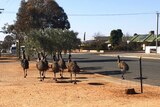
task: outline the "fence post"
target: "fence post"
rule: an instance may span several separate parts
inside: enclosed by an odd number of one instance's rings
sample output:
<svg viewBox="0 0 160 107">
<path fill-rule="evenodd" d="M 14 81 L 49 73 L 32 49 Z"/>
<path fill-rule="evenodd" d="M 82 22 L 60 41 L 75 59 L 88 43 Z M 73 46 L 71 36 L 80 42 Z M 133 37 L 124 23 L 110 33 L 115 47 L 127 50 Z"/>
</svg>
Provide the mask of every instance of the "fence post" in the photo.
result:
<svg viewBox="0 0 160 107">
<path fill-rule="evenodd" d="M 140 79 L 141 89 L 141 93 L 143 93 L 143 82 L 142 79 L 143 81 L 142 72 L 142 63 L 141 58 L 142 60 L 141 56 L 139 60 L 140 68 Z"/>
</svg>

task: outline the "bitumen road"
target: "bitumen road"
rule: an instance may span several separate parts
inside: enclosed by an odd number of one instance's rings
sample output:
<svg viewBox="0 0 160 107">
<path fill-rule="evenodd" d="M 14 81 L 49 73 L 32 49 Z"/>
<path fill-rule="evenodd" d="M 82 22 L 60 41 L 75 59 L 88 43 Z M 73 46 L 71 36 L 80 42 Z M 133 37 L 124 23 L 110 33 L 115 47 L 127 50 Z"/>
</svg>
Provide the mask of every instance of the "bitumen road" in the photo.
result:
<svg viewBox="0 0 160 107">
<path fill-rule="evenodd" d="M 121 74 L 120 70 L 117 65 L 117 55 L 120 55 L 121 59 L 122 60 L 126 62 L 129 66 L 129 70 L 124 76 L 126 81 L 127 80 L 139 82 L 140 80 L 140 62 L 139 60 L 141 55 L 142 59 L 142 71 L 143 83 L 146 84 L 157 86 L 160 86 L 160 72 L 159 68 L 160 66 L 160 62 L 159 55 L 155 54 L 156 55 L 148 54 L 143 54 L 135 53 L 133 54 L 129 53 L 128 55 L 123 53 L 119 53 L 101 54 L 103 55 L 92 53 L 84 53 L 82 54 L 72 54 L 72 59 L 77 62 L 81 69 L 82 70 L 89 73 L 93 73 L 102 75 L 106 76 L 110 76 L 112 77 L 121 79 Z M 66 56 L 64 55 L 65 60 L 67 60 L 67 54 Z"/>
</svg>

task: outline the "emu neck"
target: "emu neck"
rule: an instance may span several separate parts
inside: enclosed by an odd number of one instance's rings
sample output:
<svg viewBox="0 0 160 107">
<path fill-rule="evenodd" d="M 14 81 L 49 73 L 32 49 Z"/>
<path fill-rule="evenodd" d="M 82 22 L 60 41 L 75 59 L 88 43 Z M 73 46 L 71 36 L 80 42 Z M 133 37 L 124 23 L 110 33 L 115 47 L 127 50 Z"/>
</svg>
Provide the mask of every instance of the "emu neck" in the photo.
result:
<svg viewBox="0 0 160 107">
<path fill-rule="evenodd" d="M 26 59 L 25 53 L 23 51 L 22 59 Z"/>
<path fill-rule="evenodd" d="M 40 55 L 38 52 L 38 59 L 41 60 Z"/>
<path fill-rule="evenodd" d="M 118 61 L 120 64 L 120 58 L 118 56 Z"/>
</svg>

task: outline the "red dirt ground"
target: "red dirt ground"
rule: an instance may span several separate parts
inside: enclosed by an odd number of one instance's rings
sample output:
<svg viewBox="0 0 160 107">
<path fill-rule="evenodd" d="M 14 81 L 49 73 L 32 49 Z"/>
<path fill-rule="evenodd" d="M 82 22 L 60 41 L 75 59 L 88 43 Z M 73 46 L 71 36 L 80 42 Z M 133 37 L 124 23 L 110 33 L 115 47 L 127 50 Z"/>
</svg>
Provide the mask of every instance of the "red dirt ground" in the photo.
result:
<svg viewBox="0 0 160 107">
<path fill-rule="evenodd" d="M 139 94 L 127 95 L 124 90 L 127 88 L 133 87 L 137 93 L 140 93 L 139 85 L 133 85 L 127 86 L 127 82 L 106 76 L 96 74 L 92 74 L 82 73 L 78 74 L 78 84 L 74 85 L 74 84 L 69 82 L 69 73 L 65 71 L 65 79 L 57 79 L 60 81 L 56 84 L 53 80 L 53 73 L 49 69 L 46 74 L 46 79 L 42 82 L 39 81 L 39 75 L 38 71 L 35 66 L 36 62 L 31 60 L 30 65 L 30 69 L 28 70 L 28 74 L 27 78 L 23 78 L 23 72 L 19 62 L 17 58 L 11 57 L 1 57 L 0 60 L 0 107 L 160 107 L 160 87 L 151 86 L 147 85 L 144 85 L 144 94 Z M 57 76 L 59 77 L 59 73 Z"/>
</svg>

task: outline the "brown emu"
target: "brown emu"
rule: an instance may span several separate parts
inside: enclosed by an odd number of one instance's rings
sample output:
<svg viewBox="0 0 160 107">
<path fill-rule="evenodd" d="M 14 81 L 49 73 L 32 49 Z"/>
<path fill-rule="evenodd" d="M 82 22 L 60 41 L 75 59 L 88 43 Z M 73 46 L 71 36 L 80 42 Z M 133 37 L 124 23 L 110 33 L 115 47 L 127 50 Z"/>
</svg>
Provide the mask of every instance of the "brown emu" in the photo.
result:
<svg viewBox="0 0 160 107">
<path fill-rule="evenodd" d="M 58 64 L 60 68 L 60 75 L 62 79 L 63 77 L 64 68 L 65 70 L 67 68 L 64 60 L 61 56 L 58 62 Z"/>
<path fill-rule="evenodd" d="M 122 75 L 122 79 L 126 79 L 124 77 L 124 74 L 127 73 L 125 72 L 129 70 L 129 67 L 127 63 L 123 61 L 120 60 L 120 56 L 118 54 L 117 58 L 118 56 L 118 60 L 117 63 L 119 68 L 120 68 Z"/>
<path fill-rule="evenodd" d="M 39 71 L 40 77 L 40 81 L 43 81 L 45 77 L 45 73 L 48 69 L 49 68 L 48 63 L 47 59 L 46 61 L 46 56 L 43 56 L 45 55 L 41 52 L 42 53 L 38 53 L 38 59 L 36 65 L 36 66 Z M 41 54 L 41 58 L 40 56 Z"/>
<path fill-rule="evenodd" d="M 73 83 L 72 78 L 72 74 L 74 74 L 75 75 L 75 79 L 74 84 L 78 83 L 76 82 L 76 74 L 80 72 L 80 69 L 76 62 L 77 61 L 72 61 L 71 59 L 71 55 L 69 55 L 68 62 L 68 67 L 67 65 L 68 69 L 68 72 L 70 72 L 71 83 L 72 81 Z"/>
<path fill-rule="evenodd" d="M 54 74 L 54 78 L 52 78 L 56 81 L 57 81 L 56 74 L 57 73 L 60 71 L 60 68 L 56 59 L 56 56 L 54 54 L 53 58 L 53 62 L 51 66 L 52 70 Z"/>
<path fill-rule="evenodd" d="M 22 53 L 21 65 L 23 69 L 24 73 L 24 78 L 28 77 L 27 76 L 27 70 L 29 67 L 29 62 L 26 58 L 24 49 Z"/>
</svg>

